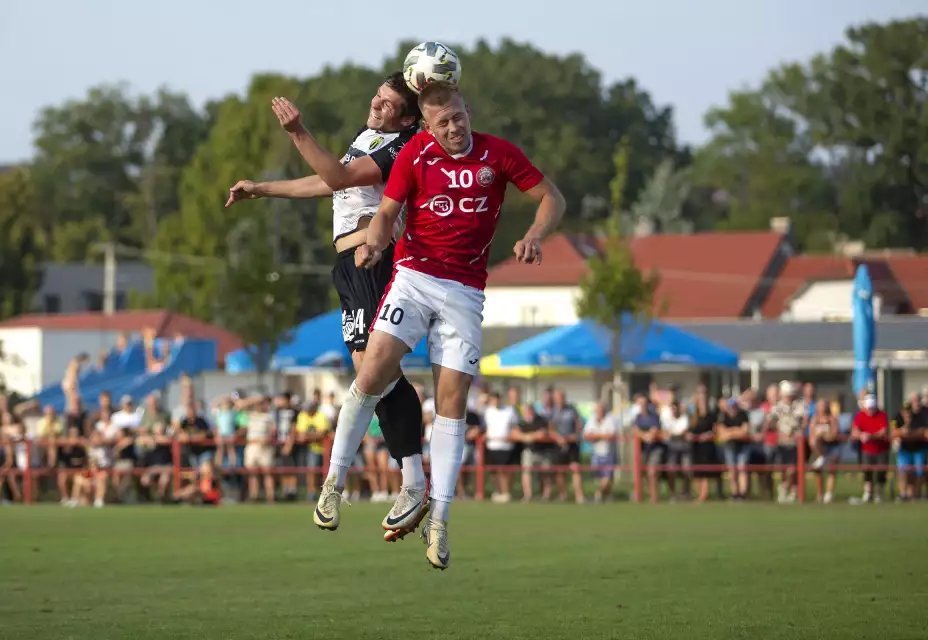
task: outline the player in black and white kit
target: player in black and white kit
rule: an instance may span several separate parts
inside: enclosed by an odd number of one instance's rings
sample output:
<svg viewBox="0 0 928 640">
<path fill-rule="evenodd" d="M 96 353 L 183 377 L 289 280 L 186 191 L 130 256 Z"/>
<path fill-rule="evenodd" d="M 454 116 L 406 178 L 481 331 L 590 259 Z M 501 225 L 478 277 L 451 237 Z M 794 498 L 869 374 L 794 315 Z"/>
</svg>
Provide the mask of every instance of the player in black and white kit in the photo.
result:
<svg viewBox="0 0 928 640">
<path fill-rule="evenodd" d="M 356 370 L 360 368 L 370 328 L 393 269 L 393 245 L 388 248 L 378 266 L 372 270 L 355 267 L 355 250 L 366 242 L 366 230 L 379 205 L 394 161 L 400 150 L 417 131 L 420 117 L 416 94 L 407 88 L 401 72 L 387 76 L 372 100 L 367 122 L 341 159 L 324 150 L 302 124 L 300 112 L 286 99 L 276 97 L 272 102 L 273 110 L 303 157 L 317 175 L 287 181 L 265 182 L 241 181 L 231 188 L 227 207 L 241 200 L 268 197 L 299 199 L 331 196 L 333 200 L 333 242 L 338 255 L 332 271 L 333 282 L 341 301 L 343 338 L 351 353 Z M 376 409 L 385 441 L 392 457 L 401 464 L 403 480 L 401 492 L 389 514 L 384 518 L 385 540 L 395 540 L 415 528 L 425 513 L 426 480 L 422 465 L 422 411 L 417 392 L 399 370 Z M 339 507 L 348 471 L 367 429 L 366 425 L 357 432 L 336 431 L 328 477 L 323 485 L 313 520 L 322 529 L 335 530 L 339 524 Z M 401 227 L 400 220 L 394 232 L 394 242 Z"/>
</svg>

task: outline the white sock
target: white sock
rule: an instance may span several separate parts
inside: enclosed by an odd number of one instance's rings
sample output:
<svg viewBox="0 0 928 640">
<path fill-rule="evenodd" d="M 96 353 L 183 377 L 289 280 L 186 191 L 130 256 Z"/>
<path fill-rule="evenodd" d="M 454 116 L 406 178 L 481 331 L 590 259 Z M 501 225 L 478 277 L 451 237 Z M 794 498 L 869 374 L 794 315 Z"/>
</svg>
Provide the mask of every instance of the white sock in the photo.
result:
<svg viewBox="0 0 928 640">
<path fill-rule="evenodd" d="M 402 458 L 402 484 L 406 486 L 411 486 L 420 489 L 424 489 L 426 482 L 426 478 L 423 467 L 421 454 L 416 454 Z"/>
<path fill-rule="evenodd" d="M 430 492 L 432 517 L 441 520 L 448 520 L 448 511 L 455 494 L 465 443 L 466 419 L 451 419 L 436 415 L 433 423 L 430 440 L 431 482 Z"/>
<path fill-rule="evenodd" d="M 334 439 L 329 470 L 327 479 L 335 478 L 335 486 L 340 492 L 344 487 L 348 471 L 352 464 L 361 442 L 369 427 L 377 404 L 381 400 L 379 396 L 365 394 L 359 391 L 353 381 L 349 391 L 348 396 L 340 412 Z"/>
</svg>

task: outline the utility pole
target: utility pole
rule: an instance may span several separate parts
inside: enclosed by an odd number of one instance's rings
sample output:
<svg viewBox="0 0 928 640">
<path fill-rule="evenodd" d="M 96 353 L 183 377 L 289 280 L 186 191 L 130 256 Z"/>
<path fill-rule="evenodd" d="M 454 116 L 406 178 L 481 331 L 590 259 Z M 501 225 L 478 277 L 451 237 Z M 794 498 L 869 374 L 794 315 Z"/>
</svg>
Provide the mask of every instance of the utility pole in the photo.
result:
<svg viewBox="0 0 928 640">
<path fill-rule="evenodd" d="M 112 315 L 116 312 L 117 272 L 116 243 L 110 242 L 102 246 L 104 254 L 104 272 L 103 295 L 103 313 L 108 316 Z"/>
</svg>

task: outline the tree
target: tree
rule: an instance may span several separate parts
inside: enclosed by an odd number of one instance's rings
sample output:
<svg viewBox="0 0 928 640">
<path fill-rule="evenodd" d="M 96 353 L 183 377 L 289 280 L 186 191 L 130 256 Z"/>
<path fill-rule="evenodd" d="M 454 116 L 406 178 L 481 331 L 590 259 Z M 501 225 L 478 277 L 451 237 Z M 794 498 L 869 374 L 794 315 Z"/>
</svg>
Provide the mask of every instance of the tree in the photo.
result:
<svg viewBox="0 0 928 640">
<path fill-rule="evenodd" d="M 35 189 L 28 171 L 24 168 L 16 168 L 0 176 L 0 320 L 30 311 L 32 300 L 41 283 L 43 262 L 47 245 L 47 237 L 37 220 L 37 201 Z"/>
<path fill-rule="evenodd" d="M 711 111 L 706 119 L 714 138 L 697 156 L 696 171 L 699 186 L 713 188 L 713 201 L 723 205 L 726 227 L 763 228 L 773 216 L 792 215 L 799 244 L 810 249 L 826 246 L 836 237 L 860 238 L 873 247 L 909 246 L 921 251 L 928 248 L 928 55 L 928 18 L 921 17 L 881 24 L 872 23 L 846 30 L 847 42 L 805 64 L 789 64 L 772 71 L 757 90 L 733 93 L 727 107 Z"/>
<path fill-rule="evenodd" d="M 43 109 L 36 121 L 36 155 L 31 168 L 38 201 L 37 219 L 51 241 L 50 254 L 56 260 L 84 260 L 89 256 L 91 243 L 111 240 L 141 248 L 153 234 L 159 219 L 176 209 L 179 172 L 186 164 L 208 128 L 208 117 L 193 109 L 185 96 L 162 90 L 153 98 L 131 96 L 127 84 L 96 86 L 82 99 Z"/>
<path fill-rule="evenodd" d="M 641 192 L 638 200 L 632 208 L 625 216 L 627 228 L 648 233 L 658 232 L 668 234 L 687 234 L 693 231 L 694 225 L 692 221 L 684 218 L 684 205 L 690 193 L 689 169 L 675 170 L 672 159 L 668 158 L 661 162 Z"/>
<path fill-rule="evenodd" d="M 289 332 L 296 322 L 299 300 L 297 295 L 298 277 L 284 270 L 275 258 L 275 251 L 268 233 L 269 225 L 266 218 L 257 216 L 240 225 L 237 241 L 230 251 L 227 264 L 222 277 L 223 287 L 218 302 L 219 324 L 243 338 L 259 375 L 259 384 L 263 384 L 263 376 L 271 366 L 273 354 L 288 338 Z"/>
<path fill-rule="evenodd" d="M 625 240 L 617 236 L 606 237 L 601 255 L 588 260 L 588 272 L 582 280 L 576 309 L 579 317 L 592 320 L 611 330 L 611 356 L 614 384 L 614 406 L 619 407 L 619 391 L 622 387 L 621 372 L 623 367 L 621 347 L 623 328 L 623 318 L 635 317 L 642 326 L 646 326 L 656 311 L 656 291 L 661 279 L 656 271 L 644 275 L 636 266 L 630 248 Z"/>
</svg>

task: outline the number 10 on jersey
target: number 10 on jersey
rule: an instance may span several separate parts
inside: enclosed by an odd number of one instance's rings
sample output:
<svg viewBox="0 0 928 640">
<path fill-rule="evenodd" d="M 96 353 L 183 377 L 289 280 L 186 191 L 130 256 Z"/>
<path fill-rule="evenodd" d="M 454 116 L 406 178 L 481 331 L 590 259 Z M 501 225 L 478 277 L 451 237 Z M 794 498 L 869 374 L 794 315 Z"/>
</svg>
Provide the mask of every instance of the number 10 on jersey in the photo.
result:
<svg viewBox="0 0 928 640">
<path fill-rule="evenodd" d="M 441 168 L 441 171 L 450 179 L 449 188 L 469 188 L 473 185 L 474 177 L 472 171 L 469 169 L 461 169 L 460 171 Z"/>
</svg>

